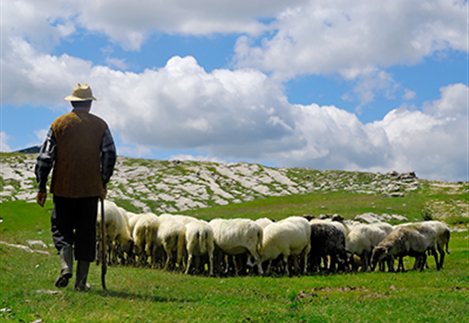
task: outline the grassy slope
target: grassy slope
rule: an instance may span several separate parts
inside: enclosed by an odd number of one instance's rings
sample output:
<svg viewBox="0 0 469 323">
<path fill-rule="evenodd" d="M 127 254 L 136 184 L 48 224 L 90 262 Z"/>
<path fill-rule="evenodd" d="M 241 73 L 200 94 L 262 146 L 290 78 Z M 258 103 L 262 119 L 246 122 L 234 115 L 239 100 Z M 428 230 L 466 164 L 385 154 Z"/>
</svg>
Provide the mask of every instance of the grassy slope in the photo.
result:
<svg viewBox="0 0 469 323">
<path fill-rule="evenodd" d="M 442 272 L 434 272 L 433 262 L 429 262 L 432 269 L 422 273 L 408 272 L 404 274 L 376 273 L 365 273 L 285 278 L 257 277 L 226 278 L 189 277 L 179 274 L 148 269 L 115 267 L 109 268 L 107 278 L 109 293 L 100 292 L 99 267 L 92 266 L 90 281 L 95 288 L 91 293 L 76 293 L 70 287 L 50 296 L 47 291 L 55 291 L 53 284 L 57 271 L 58 261 L 53 248 L 49 248 L 51 256 L 28 253 L 0 244 L 0 309 L 11 309 L 0 311 L 0 320 L 31 321 L 38 319 L 45 321 L 229 321 L 298 321 L 303 319 L 307 321 L 436 321 L 461 322 L 467 320 L 467 300 L 469 296 L 468 262 L 469 258 L 468 233 L 453 233 L 450 248 L 452 252 L 447 258 L 446 267 Z M 280 218 L 292 214 L 340 213 L 348 217 L 367 211 L 405 214 L 414 219 L 419 219 L 421 209 L 429 200 L 444 197 L 432 196 L 420 192 L 402 199 L 388 199 L 378 196 L 344 193 L 313 194 L 263 199 L 246 203 L 189 212 L 207 219 L 216 216 L 230 217 L 237 216 L 255 218 L 265 216 Z M 50 203 L 44 210 L 31 203 L 12 202 L 0 204 L 0 216 L 4 219 L 0 226 L 0 240 L 24 244 L 29 239 L 39 239 L 51 244 L 49 229 Z"/>
<path fill-rule="evenodd" d="M 404 197 L 398 198 L 387 197 L 379 194 L 364 194 L 345 192 L 318 192 L 305 194 L 263 198 L 248 202 L 223 206 L 216 206 L 204 209 L 191 210 L 184 213 L 206 219 L 217 217 L 227 218 L 238 217 L 251 218 L 268 217 L 274 219 L 280 219 L 292 215 L 300 215 L 309 214 L 313 215 L 338 213 L 347 218 L 352 218 L 358 214 L 369 212 L 380 214 L 384 213 L 404 215 L 411 221 L 422 220 L 422 213 L 425 208 L 435 202 L 444 202 L 448 204 L 456 200 L 469 204 L 469 196 L 460 191 L 454 194 L 447 194 L 443 191 L 430 190 L 427 185 L 423 183 L 423 188 L 408 194 Z M 464 219 L 459 216 L 447 219 L 449 223 L 458 222 L 466 223 L 469 218 Z"/>
</svg>

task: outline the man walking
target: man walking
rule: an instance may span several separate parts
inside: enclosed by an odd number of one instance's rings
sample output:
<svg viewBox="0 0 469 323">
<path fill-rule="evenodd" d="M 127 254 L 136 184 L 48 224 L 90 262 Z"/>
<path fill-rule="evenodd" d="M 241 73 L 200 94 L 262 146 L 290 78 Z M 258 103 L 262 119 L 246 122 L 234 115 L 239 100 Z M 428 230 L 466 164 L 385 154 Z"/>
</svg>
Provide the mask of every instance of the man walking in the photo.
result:
<svg viewBox="0 0 469 323">
<path fill-rule="evenodd" d="M 46 183 L 51 169 L 53 168 L 50 190 L 53 195 L 54 208 L 51 220 L 51 228 L 54 244 L 60 254 L 60 274 L 55 283 L 56 287 L 62 288 L 67 286 L 73 271 L 73 257 L 77 260 L 75 289 L 81 291 L 89 290 L 87 279 L 90 263 L 96 258 L 96 221 L 99 196 L 104 198 L 106 194 L 106 186 L 112 175 L 116 159 L 116 151 L 112 136 L 105 121 L 89 112 L 94 98 L 90 87 L 86 84 L 77 84 L 71 95 L 65 98 L 73 107 L 72 111 L 57 118 L 52 124 L 38 156 L 35 171 L 38 184 L 37 203 L 43 208 L 47 197 Z"/>
</svg>

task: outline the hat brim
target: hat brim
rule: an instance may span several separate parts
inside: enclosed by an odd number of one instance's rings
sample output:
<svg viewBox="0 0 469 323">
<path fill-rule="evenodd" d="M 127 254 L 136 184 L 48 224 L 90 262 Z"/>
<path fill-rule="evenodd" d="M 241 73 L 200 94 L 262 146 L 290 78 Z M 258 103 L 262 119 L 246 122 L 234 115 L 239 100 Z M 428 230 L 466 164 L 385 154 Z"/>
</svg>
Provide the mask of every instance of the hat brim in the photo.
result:
<svg viewBox="0 0 469 323">
<path fill-rule="evenodd" d="M 86 98 L 82 98 L 71 95 L 68 96 L 64 98 L 67 101 L 89 101 L 91 100 L 96 101 L 97 99 L 93 96 Z"/>
</svg>

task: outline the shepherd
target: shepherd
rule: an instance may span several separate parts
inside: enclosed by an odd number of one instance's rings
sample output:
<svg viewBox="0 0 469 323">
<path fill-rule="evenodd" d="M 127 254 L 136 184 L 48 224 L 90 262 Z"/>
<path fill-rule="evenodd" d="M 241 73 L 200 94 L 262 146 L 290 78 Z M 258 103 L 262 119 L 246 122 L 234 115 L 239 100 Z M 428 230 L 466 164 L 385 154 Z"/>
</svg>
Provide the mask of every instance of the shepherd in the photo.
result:
<svg viewBox="0 0 469 323">
<path fill-rule="evenodd" d="M 116 151 L 112 135 L 106 122 L 100 118 L 90 113 L 92 103 L 95 99 L 89 84 L 77 84 L 72 93 L 65 98 L 73 107 L 72 111 L 57 118 L 52 124 L 38 155 L 35 170 L 36 177 L 38 184 L 37 203 L 43 208 L 47 198 L 47 182 L 49 173 L 53 168 L 50 191 L 53 195 L 54 208 L 51 218 L 51 229 L 53 241 L 60 257 L 60 273 L 55 282 L 55 287 L 62 288 L 67 286 L 72 277 L 74 257 L 77 262 L 75 285 L 75 289 L 79 291 L 87 291 L 90 287 L 87 280 L 90 264 L 96 257 L 96 231 L 98 199 L 104 199 L 107 193 L 106 186 L 111 178 L 116 160 Z"/>
</svg>

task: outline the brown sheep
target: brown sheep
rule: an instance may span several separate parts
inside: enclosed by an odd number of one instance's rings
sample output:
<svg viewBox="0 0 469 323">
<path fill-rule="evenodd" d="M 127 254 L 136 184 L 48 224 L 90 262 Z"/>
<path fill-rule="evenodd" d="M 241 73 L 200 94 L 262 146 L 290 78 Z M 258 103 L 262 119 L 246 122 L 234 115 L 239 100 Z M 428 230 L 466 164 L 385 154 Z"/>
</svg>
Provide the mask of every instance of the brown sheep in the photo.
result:
<svg viewBox="0 0 469 323">
<path fill-rule="evenodd" d="M 394 230 L 382 241 L 373 249 L 372 258 L 372 269 L 373 271 L 378 263 L 383 260 L 387 260 L 388 264 L 388 271 L 394 271 L 394 258 L 398 258 L 399 262 L 397 270 L 405 271 L 403 263 L 403 256 L 411 256 L 416 258 L 416 269 L 421 271 L 424 269 L 426 261 L 426 252 L 429 246 L 429 243 L 424 235 L 414 228 L 410 227 L 399 227 Z"/>
</svg>

